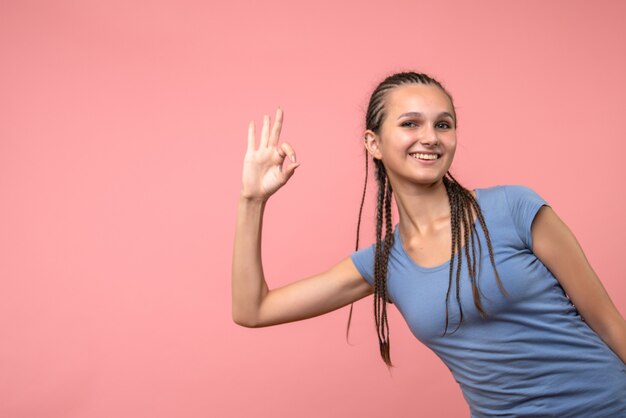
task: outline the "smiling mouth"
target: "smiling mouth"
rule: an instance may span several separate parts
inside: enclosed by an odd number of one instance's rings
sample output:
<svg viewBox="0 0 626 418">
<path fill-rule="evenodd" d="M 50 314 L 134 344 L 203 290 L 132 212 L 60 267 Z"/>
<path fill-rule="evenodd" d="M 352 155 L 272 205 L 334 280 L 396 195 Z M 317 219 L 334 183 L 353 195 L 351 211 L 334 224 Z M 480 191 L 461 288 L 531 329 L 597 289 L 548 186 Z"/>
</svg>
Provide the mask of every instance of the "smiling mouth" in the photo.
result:
<svg viewBox="0 0 626 418">
<path fill-rule="evenodd" d="M 434 153 L 411 153 L 409 155 L 416 159 L 423 160 L 435 160 L 441 157 L 439 156 L 441 155 Z"/>
</svg>

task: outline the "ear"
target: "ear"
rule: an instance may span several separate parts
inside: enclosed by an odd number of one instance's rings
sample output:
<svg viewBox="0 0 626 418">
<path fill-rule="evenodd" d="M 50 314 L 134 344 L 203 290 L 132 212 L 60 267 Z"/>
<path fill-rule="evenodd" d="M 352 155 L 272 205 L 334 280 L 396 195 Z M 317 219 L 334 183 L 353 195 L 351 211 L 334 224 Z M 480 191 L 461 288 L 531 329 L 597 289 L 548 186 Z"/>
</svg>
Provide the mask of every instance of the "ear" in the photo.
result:
<svg viewBox="0 0 626 418">
<path fill-rule="evenodd" d="M 366 130 L 364 136 L 364 143 L 367 150 L 370 155 L 375 159 L 381 160 L 382 156 L 380 149 L 380 137 L 376 133 L 371 130 Z"/>
</svg>

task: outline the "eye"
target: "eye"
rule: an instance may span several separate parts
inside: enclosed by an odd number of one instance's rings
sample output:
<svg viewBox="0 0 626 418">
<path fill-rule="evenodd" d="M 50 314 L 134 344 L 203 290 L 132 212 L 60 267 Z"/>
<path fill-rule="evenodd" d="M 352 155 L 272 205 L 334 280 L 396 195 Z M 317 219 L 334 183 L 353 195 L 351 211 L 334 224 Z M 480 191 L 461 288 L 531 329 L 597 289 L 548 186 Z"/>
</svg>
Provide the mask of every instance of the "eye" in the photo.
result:
<svg viewBox="0 0 626 418">
<path fill-rule="evenodd" d="M 451 124 L 447 122 L 439 122 L 436 126 L 443 129 L 449 129 L 451 128 Z"/>
<path fill-rule="evenodd" d="M 415 127 L 418 125 L 413 121 L 406 121 L 401 124 L 402 127 Z"/>
</svg>

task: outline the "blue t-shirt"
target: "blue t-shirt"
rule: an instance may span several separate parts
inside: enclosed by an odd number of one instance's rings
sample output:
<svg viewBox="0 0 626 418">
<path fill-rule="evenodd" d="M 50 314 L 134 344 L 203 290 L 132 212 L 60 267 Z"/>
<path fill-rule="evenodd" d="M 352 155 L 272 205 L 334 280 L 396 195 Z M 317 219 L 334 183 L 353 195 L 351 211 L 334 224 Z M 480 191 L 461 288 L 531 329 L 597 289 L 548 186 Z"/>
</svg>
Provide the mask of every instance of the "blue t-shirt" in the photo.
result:
<svg viewBox="0 0 626 418">
<path fill-rule="evenodd" d="M 509 297 L 502 294 L 497 284 L 483 230 L 477 222 L 476 229 L 482 251 L 478 274 L 481 300 L 488 316 L 483 320 L 474 306 L 466 259 L 463 253 L 460 293 L 464 318 L 459 330 L 451 334 L 458 323 L 459 311 L 456 299 L 456 259 L 449 303 L 449 326 L 447 335 L 442 336 L 445 324 L 445 300 L 448 287 L 450 261 L 432 268 L 420 267 L 404 251 L 397 224 L 394 231 L 395 241 L 389 257 L 388 278 L 389 297 L 404 317 L 413 334 L 443 360 L 458 383 L 469 406 L 472 417 L 598 417 L 607 418 L 626 417 L 626 366 L 584 321 L 554 276 L 532 251 L 531 224 L 537 212 L 547 202 L 531 189 L 525 186 L 509 185 L 476 189 L 477 198 L 490 234 L 498 273 Z M 352 260 L 363 277 L 373 285 L 374 245 L 353 253 Z"/>
</svg>

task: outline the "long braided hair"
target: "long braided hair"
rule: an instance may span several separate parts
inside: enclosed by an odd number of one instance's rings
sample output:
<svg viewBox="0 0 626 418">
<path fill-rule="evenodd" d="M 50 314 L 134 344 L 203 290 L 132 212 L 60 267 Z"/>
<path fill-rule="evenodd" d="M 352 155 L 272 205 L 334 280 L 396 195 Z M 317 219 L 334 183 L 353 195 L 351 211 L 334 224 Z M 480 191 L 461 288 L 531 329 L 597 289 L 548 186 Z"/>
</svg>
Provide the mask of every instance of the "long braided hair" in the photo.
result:
<svg viewBox="0 0 626 418">
<path fill-rule="evenodd" d="M 446 296 L 446 311 L 444 337 L 447 332 L 449 323 L 448 308 L 453 279 L 454 258 L 456 253 L 456 269 L 455 276 L 456 300 L 459 307 L 460 318 L 457 326 L 452 333 L 458 329 L 463 319 L 463 311 L 460 298 L 460 282 L 463 246 L 468 266 L 468 272 L 471 282 L 474 304 L 482 318 L 487 317 L 482 305 L 477 280 L 476 246 L 478 246 L 478 258 L 481 253 L 480 241 L 476 236 L 475 218 L 478 220 L 485 234 L 490 259 L 499 288 L 504 295 L 509 296 L 502 284 L 496 268 L 490 236 L 480 207 L 470 191 L 464 188 L 448 171 L 442 180 L 448 196 L 451 212 L 451 257 L 448 288 Z M 376 214 L 376 233 L 374 271 L 374 313 L 381 357 L 388 367 L 392 366 L 390 354 L 389 331 L 387 312 L 388 293 L 387 288 L 387 276 L 389 255 L 394 242 L 394 236 L 392 228 L 391 201 L 393 190 L 383 162 L 374 158 L 376 180 L 378 188 Z M 401 72 L 389 76 L 379 84 L 371 95 L 366 115 L 366 128 L 378 134 L 385 116 L 384 101 L 389 91 L 401 85 L 412 84 L 435 85 L 445 93 L 453 104 L 452 98 L 439 82 L 425 74 L 412 72 Z M 358 218 L 356 247 L 358 251 L 361 219 L 367 185 L 369 155 L 365 150 L 365 181 Z M 348 331 L 352 313 L 351 306 L 348 324 Z M 461 237 L 461 227 L 464 233 Z"/>
</svg>

